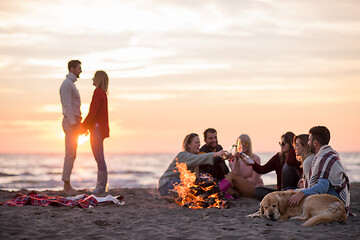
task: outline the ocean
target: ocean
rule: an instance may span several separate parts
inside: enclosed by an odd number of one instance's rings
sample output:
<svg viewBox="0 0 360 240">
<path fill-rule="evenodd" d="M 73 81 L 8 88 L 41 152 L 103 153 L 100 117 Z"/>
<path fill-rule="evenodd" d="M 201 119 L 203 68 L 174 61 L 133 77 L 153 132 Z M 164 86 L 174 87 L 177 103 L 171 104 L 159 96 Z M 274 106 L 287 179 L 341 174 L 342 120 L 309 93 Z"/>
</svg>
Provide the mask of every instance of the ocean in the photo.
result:
<svg viewBox="0 0 360 240">
<path fill-rule="evenodd" d="M 22 154 L 0 153 L 0 189 L 7 190 L 18 190 L 22 189 L 35 190 L 61 190 L 63 185 L 61 179 L 64 154 Z M 167 168 L 170 163 L 176 155 L 176 153 L 171 154 L 105 154 L 109 176 L 109 188 L 155 188 L 159 178 Z M 95 187 L 97 174 L 97 166 L 92 154 L 78 154 L 71 177 L 72 186 L 77 189 L 91 189 Z M 360 152 L 352 153 L 340 153 L 341 160 L 348 173 L 351 182 L 360 182 Z M 276 177 L 275 172 L 262 175 L 265 185 L 276 184 Z M 261 159 L 261 163 L 264 164 L 276 153 L 257 153 Z"/>
</svg>

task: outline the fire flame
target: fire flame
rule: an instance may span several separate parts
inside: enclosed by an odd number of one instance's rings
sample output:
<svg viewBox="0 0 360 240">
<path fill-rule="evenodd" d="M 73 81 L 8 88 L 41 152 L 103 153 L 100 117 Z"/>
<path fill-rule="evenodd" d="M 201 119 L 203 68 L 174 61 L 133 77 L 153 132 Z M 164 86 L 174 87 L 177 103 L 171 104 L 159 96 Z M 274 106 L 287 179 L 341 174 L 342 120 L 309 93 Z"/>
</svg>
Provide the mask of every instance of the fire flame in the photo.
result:
<svg viewBox="0 0 360 240">
<path fill-rule="evenodd" d="M 201 192 L 210 192 L 216 186 L 216 182 L 209 186 L 202 186 L 202 183 L 196 184 L 196 174 L 187 169 L 187 165 L 184 163 L 180 163 L 176 162 L 176 167 L 180 173 L 180 177 L 181 183 L 174 187 L 179 196 L 175 201 L 176 201 L 178 205 L 182 206 L 186 206 L 193 209 L 206 208 L 223 208 L 225 203 L 219 197 L 219 191 L 213 191 L 212 195 L 204 194 L 197 194 L 201 189 Z"/>
</svg>

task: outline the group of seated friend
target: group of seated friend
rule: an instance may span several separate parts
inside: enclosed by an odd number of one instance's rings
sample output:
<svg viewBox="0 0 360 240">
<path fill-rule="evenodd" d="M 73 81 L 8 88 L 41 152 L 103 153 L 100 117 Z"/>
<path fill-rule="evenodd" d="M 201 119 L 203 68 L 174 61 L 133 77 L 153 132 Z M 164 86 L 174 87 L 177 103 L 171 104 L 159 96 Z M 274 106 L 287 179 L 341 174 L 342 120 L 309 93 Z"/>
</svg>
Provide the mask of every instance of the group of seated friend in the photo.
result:
<svg viewBox="0 0 360 240">
<path fill-rule="evenodd" d="M 211 127 L 204 131 L 204 144 L 200 149 L 200 138 L 195 132 L 186 136 L 183 142 L 183 151 L 176 156 L 159 180 L 158 189 L 161 196 L 171 195 L 175 185 L 180 184 L 180 175 L 176 168 L 176 162 L 185 163 L 190 170 L 200 175 L 205 174 L 211 176 L 225 194 L 227 198 L 232 199 L 240 196 L 261 199 L 267 194 L 274 191 L 293 189 L 298 192 L 289 199 L 290 206 L 297 206 L 305 196 L 313 194 L 322 194 L 326 193 L 337 197 L 343 201 L 347 210 L 350 203 L 350 193 L 349 178 L 337 152 L 328 145 L 330 140 L 330 132 L 325 126 L 315 126 L 310 129 L 308 134 L 301 134 L 296 136 L 291 132 L 287 132 L 281 136 L 279 144 L 281 149 L 265 165 L 261 165 L 260 157 L 253 153 L 250 137 L 245 134 L 240 135 L 237 142 L 241 151 L 237 151 L 229 163 L 230 171 L 225 161 L 229 153 L 223 150 L 222 146 L 218 144 L 217 131 Z M 277 180 L 276 189 L 265 187 L 260 174 L 276 171 Z M 245 160 L 250 157 L 250 161 Z"/>
</svg>

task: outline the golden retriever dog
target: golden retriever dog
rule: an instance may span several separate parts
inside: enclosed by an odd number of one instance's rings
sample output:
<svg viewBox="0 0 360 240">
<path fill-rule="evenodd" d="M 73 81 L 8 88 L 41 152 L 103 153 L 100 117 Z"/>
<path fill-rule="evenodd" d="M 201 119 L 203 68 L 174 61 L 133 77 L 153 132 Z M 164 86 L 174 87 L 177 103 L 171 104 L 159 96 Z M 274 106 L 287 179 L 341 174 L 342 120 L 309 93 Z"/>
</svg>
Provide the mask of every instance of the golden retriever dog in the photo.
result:
<svg viewBox="0 0 360 240">
<path fill-rule="evenodd" d="M 317 224 L 337 221 L 338 222 L 345 222 L 347 219 L 344 203 L 336 197 L 328 194 L 321 194 L 311 195 L 303 198 L 299 205 L 291 208 L 288 203 L 288 199 L 297 192 L 291 190 L 286 191 L 278 191 L 267 194 L 260 203 L 260 216 L 272 220 L 286 220 L 290 218 L 301 220 L 308 220 L 301 226 L 312 226 Z"/>
</svg>

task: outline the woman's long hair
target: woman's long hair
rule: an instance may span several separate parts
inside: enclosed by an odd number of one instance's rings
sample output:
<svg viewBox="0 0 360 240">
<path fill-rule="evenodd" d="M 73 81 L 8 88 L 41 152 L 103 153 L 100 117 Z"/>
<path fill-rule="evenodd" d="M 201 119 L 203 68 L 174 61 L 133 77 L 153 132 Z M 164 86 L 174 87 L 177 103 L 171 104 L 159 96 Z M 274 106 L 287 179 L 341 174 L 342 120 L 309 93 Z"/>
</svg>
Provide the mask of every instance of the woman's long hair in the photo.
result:
<svg viewBox="0 0 360 240">
<path fill-rule="evenodd" d="M 192 141 L 195 137 L 198 137 L 198 134 L 194 133 L 190 133 L 192 134 L 188 134 L 185 138 L 183 142 L 183 148 L 184 150 L 189 152 L 190 150 L 188 146 Z"/>
<path fill-rule="evenodd" d="M 107 94 L 108 92 L 108 88 L 109 80 L 108 76 L 105 71 L 99 70 L 95 73 L 94 77 L 98 82 L 97 81 L 98 85 L 99 86 L 95 86 L 99 88 L 100 88 L 106 92 Z"/>
<path fill-rule="evenodd" d="M 300 156 L 297 157 L 299 161 L 300 159 L 301 165 L 301 167 L 303 167 L 303 163 L 306 158 L 312 154 L 310 146 L 308 145 L 309 135 L 310 134 L 302 134 L 295 136 L 293 141 L 295 145 L 297 139 L 301 140 L 300 141 L 300 144 L 304 147 L 306 147 L 304 151 L 302 152 Z"/>
<path fill-rule="evenodd" d="M 287 132 L 281 136 L 281 140 L 283 137 L 286 144 L 287 142 L 290 146 L 289 151 L 293 148 L 293 141 L 295 134 L 293 132 L 289 131 L 290 132 Z M 280 158 L 280 162 L 283 163 L 286 161 L 286 157 L 285 153 L 281 152 L 279 154 Z"/>
<path fill-rule="evenodd" d="M 247 155 L 250 157 L 254 156 L 253 155 L 252 149 L 252 145 L 250 137 L 246 134 L 241 134 L 239 137 L 239 138 L 241 141 L 241 143 L 248 144 L 248 151 Z"/>
</svg>

